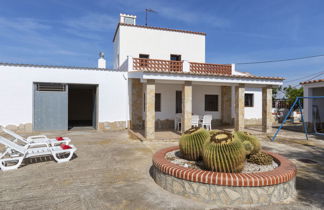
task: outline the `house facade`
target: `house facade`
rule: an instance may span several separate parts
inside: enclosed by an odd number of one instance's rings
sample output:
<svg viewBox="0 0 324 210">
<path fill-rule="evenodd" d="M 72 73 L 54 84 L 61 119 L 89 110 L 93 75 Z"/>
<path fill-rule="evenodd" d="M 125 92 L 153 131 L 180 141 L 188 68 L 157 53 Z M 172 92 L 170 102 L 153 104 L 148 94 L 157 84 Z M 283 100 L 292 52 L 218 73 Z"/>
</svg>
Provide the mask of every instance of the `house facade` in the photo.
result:
<svg viewBox="0 0 324 210">
<path fill-rule="evenodd" d="M 324 103 L 324 79 L 320 79 L 318 80 L 314 80 L 302 82 L 301 85 L 303 86 L 304 92 L 304 97 L 305 97 L 303 101 L 304 107 L 304 119 L 307 124 L 310 131 L 314 131 L 314 125 L 324 128 L 324 109 L 323 111 Z"/>
<path fill-rule="evenodd" d="M 145 136 L 149 139 L 154 139 L 156 129 L 174 129 L 174 121 L 176 116 L 180 116 L 182 130 L 190 129 L 192 115 L 212 115 L 212 124 L 214 129 L 220 124 L 234 125 L 235 129 L 242 130 L 246 124 L 262 124 L 263 131 L 269 132 L 272 124 L 272 88 L 282 84 L 283 78 L 257 76 L 237 71 L 234 64 L 211 64 L 205 63 L 205 33 L 173 29 L 136 25 L 136 16 L 121 14 L 113 39 L 113 69 L 107 69 L 102 53 L 98 61 L 98 68 L 89 68 L 25 65 L 0 63 L 1 90 L 0 95 L 3 102 L 0 111 L 0 125 L 23 130 L 65 130 L 79 126 L 87 126 L 99 129 L 132 128 L 145 130 Z"/>
</svg>

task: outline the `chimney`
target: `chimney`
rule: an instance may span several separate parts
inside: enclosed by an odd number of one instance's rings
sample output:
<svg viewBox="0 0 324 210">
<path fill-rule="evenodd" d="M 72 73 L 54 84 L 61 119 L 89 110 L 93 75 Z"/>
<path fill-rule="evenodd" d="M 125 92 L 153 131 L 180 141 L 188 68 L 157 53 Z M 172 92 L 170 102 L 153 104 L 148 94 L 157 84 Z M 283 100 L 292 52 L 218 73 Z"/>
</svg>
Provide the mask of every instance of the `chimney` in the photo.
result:
<svg viewBox="0 0 324 210">
<path fill-rule="evenodd" d="M 133 15 L 123 14 L 121 12 L 120 17 L 120 23 L 128 24 L 132 25 L 136 25 L 136 16 Z"/>
<path fill-rule="evenodd" d="M 104 53 L 102 52 L 100 52 L 99 55 L 98 64 L 98 68 L 104 68 L 105 70 L 106 66 L 106 61 L 104 57 Z"/>
</svg>

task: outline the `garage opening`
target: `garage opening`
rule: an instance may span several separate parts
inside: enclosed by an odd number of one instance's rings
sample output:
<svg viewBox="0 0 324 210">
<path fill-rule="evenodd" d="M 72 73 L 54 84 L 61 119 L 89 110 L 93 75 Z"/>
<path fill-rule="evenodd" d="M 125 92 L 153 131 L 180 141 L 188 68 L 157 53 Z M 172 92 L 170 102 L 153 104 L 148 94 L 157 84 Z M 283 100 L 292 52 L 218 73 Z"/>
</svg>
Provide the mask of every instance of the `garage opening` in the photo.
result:
<svg viewBox="0 0 324 210">
<path fill-rule="evenodd" d="M 75 85 L 69 84 L 68 87 L 68 129 L 83 128 L 92 128 L 96 129 L 96 99 L 97 85 Z"/>
</svg>

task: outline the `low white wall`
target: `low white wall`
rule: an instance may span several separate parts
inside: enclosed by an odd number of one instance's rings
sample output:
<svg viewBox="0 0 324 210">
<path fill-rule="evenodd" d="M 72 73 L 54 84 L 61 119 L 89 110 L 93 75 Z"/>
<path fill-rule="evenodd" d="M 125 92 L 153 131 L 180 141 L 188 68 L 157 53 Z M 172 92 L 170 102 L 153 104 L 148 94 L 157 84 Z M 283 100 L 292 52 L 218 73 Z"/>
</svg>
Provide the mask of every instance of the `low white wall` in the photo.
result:
<svg viewBox="0 0 324 210">
<path fill-rule="evenodd" d="M 11 124 L 16 125 L 23 123 L 33 123 L 33 82 L 40 82 L 66 83 L 79 84 L 98 84 L 98 103 L 98 122 L 105 122 L 124 121 L 129 120 L 128 107 L 128 89 L 127 72 L 107 71 L 76 69 L 56 68 L 7 66 L 1 65 L 0 68 L 0 108 L 0 125 L 7 125 Z"/>
</svg>

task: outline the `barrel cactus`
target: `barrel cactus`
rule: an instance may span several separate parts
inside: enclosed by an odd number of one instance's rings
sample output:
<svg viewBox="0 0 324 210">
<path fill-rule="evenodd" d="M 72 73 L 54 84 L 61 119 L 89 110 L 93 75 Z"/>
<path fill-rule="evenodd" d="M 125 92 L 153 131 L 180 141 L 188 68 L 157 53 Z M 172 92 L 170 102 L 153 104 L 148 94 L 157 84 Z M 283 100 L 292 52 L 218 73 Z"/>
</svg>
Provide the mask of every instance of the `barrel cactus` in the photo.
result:
<svg viewBox="0 0 324 210">
<path fill-rule="evenodd" d="M 181 154 L 182 154 L 185 159 L 190 160 L 197 160 L 201 159 L 202 155 L 202 151 L 204 142 L 208 139 L 210 135 L 209 135 L 208 131 L 202 128 L 198 128 L 196 127 L 188 130 L 184 132 L 180 139 L 179 145 Z"/>
<path fill-rule="evenodd" d="M 251 142 L 247 141 L 244 141 L 242 142 L 246 152 L 246 155 L 250 155 L 254 148 L 254 147 Z"/>
<path fill-rule="evenodd" d="M 203 149 L 203 160 L 205 168 L 208 170 L 219 172 L 240 172 L 243 168 L 246 154 L 242 142 L 238 139 L 232 137 L 234 136 L 230 133 L 225 131 L 221 131 L 213 134 L 205 143 Z"/>
<path fill-rule="evenodd" d="M 258 138 L 251 134 L 247 132 L 239 131 L 238 131 L 234 133 L 235 138 L 237 138 L 243 142 L 245 141 L 249 141 L 253 146 L 253 149 L 250 154 L 254 154 L 260 151 L 261 149 L 261 144 Z"/>
<path fill-rule="evenodd" d="M 272 164 L 273 159 L 270 155 L 263 152 L 258 152 L 258 153 L 250 155 L 248 159 L 246 160 L 249 162 L 254 163 L 260 165 L 268 165 Z"/>
</svg>

